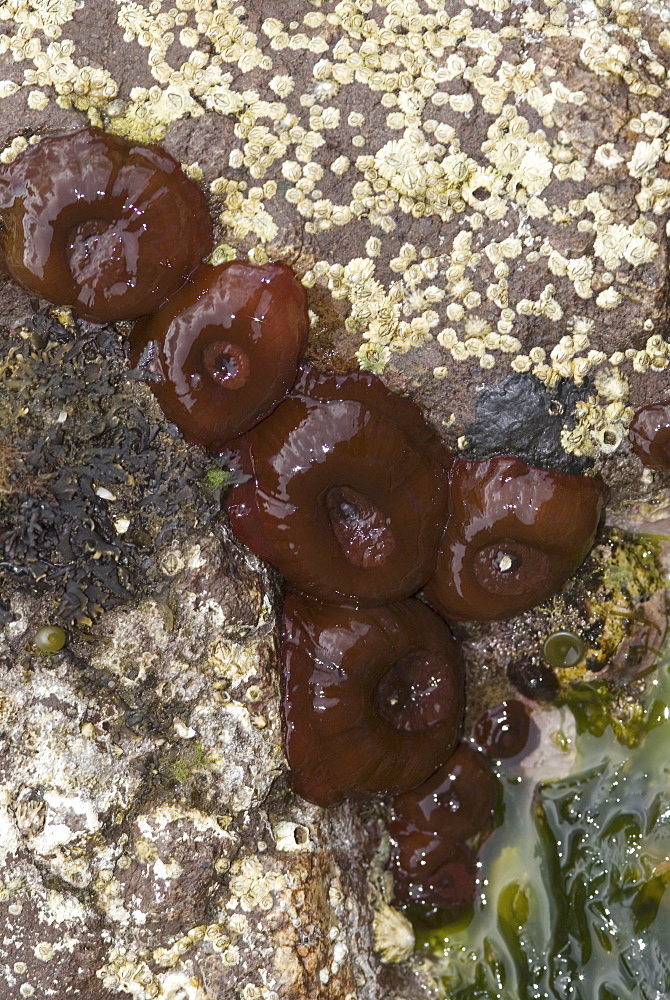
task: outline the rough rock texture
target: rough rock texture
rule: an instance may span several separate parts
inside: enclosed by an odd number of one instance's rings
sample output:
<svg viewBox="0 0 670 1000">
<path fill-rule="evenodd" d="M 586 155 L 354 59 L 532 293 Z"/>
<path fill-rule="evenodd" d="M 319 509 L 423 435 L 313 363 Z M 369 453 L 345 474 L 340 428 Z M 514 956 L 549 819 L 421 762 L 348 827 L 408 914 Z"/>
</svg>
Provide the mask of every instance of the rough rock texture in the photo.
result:
<svg viewBox="0 0 670 1000">
<path fill-rule="evenodd" d="M 363 811 L 347 806 L 326 813 L 293 798 L 276 778 L 284 773 L 278 721 L 271 583 L 219 529 L 203 545 L 193 544 L 177 554 L 183 561 L 174 613 L 153 600 L 103 615 L 91 633 L 59 654 L 34 654 L 30 644 L 32 624 L 49 616 L 49 602 L 27 597 L 13 601 L 0 660 L 1 719 L 0 818 L 3 996 L 103 998 L 120 991 L 143 997 L 390 997 L 401 983 L 406 996 L 418 995 L 407 976 L 380 965 L 373 952 L 375 901 L 381 909 L 383 822 L 377 805 Z M 254 618 L 241 623 L 217 597 L 242 585 L 251 597 Z M 400 917 L 394 939 L 411 936 Z"/>
<path fill-rule="evenodd" d="M 322 0 L 127 2 L 103 0 L 7 0 L 0 9 L 0 161 L 9 161 L 42 131 L 92 122 L 126 135 L 163 143 L 204 187 L 219 225 L 216 259 L 247 252 L 292 262 L 308 290 L 313 317 L 310 356 L 325 367 L 368 366 L 417 399 L 451 444 L 478 458 L 502 449 L 573 471 L 594 461 L 611 487 L 614 504 L 662 489 L 664 476 L 642 472 L 624 437 L 634 406 L 668 393 L 667 219 L 670 206 L 670 15 L 664 3 L 473 0 Z M 0 393 L 0 625 L 0 865 L 0 993 L 5 997 L 157 998 L 172 1000 L 409 1000 L 441 992 L 425 959 L 411 959 L 412 929 L 389 904 L 382 804 L 321 811 L 291 797 L 281 751 L 275 666 L 278 581 L 236 545 L 219 513 L 220 461 L 184 443 L 163 421 L 146 386 L 125 377 L 124 340 L 116 331 L 75 325 L 2 278 Z M 564 599 L 511 625 L 462 630 L 479 699 L 504 695 L 509 658 L 535 662 L 547 627 L 594 627 L 593 646 L 613 653 L 632 633 L 602 626 L 619 578 L 602 570 L 617 547 L 604 540 L 598 600 L 587 600 L 588 575 Z M 69 646 L 59 655 L 37 655 L 30 642 L 37 626 L 55 620 L 69 627 Z M 654 591 L 650 578 L 625 598 L 629 614 Z"/>
</svg>

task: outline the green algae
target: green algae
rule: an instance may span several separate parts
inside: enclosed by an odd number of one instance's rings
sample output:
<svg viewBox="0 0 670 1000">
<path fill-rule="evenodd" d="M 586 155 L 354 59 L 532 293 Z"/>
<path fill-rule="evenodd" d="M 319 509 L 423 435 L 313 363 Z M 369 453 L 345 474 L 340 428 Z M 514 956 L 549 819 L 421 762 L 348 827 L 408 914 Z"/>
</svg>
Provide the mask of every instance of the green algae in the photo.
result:
<svg viewBox="0 0 670 1000">
<path fill-rule="evenodd" d="M 445 928 L 419 936 L 419 946 L 435 954 L 445 999 L 464 1000 L 660 1000 L 670 994 L 670 844 L 670 661 L 667 650 L 657 676 L 649 683 L 635 750 L 626 748 L 607 724 L 595 736 L 593 726 L 577 726 L 575 763 L 566 777 L 536 783 L 512 771 L 501 770 L 505 821 L 482 849 L 482 897 L 468 926 Z"/>
<path fill-rule="evenodd" d="M 628 698 L 626 709 L 622 718 L 618 716 L 616 710 L 625 696 L 605 683 L 597 681 L 574 683 L 567 692 L 560 698 L 558 703 L 569 707 L 575 718 L 578 733 L 587 733 L 600 738 L 610 726 L 617 741 L 624 746 L 632 748 L 638 745 L 646 730 L 647 718 L 644 706 L 633 697 Z"/>
<path fill-rule="evenodd" d="M 644 624 L 639 615 L 638 607 L 665 586 L 659 560 L 659 542 L 649 535 L 633 535 L 612 527 L 597 547 L 598 555 L 591 578 L 584 579 L 590 594 L 590 615 L 600 623 L 598 639 L 586 653 L 585 666 L 591 673 L 604 669 L 613 655 L 638 624 Z"/>
<path fill-rule="evenodd" d="M 233 480 L 233 476 L 230 470 L 217 466 L 208 469 L 205 475 L 204 482 L 205 487 L 213 492 L 221 489 L 230 484 Z"/>
</svg>

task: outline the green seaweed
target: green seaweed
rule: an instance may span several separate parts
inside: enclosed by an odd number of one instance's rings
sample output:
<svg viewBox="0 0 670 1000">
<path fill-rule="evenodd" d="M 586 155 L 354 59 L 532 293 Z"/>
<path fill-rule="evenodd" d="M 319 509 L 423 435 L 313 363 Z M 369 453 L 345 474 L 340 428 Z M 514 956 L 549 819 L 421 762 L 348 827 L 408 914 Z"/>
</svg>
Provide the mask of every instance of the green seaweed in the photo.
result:
<svg viewBox="0 0 670 1000">
<path fill-rule="evenodd" d="M 596 685 L 581 699 L 586 706 L 577 735 L 577 761 L 569 776 L 536 784 L 502 770 L 506 821 L 483 848 L 482 897 L 468 926 L 443 928 L 420 937 L 419 945 L 434 954 L 446 999 L 455 1000 L 661 1000 L 670 994 L 670 861 L 670 679 L 666 661 L 651 683 L 634 750 L 623 747 L 606 723 L 607 705 L 596 711 L 602 693 Z"/>
<path fill-rule="evenodd" d="M 638 745 L 647 728 L 647 714 L 644 708 L 638 704 L 631 704 L 624 720 L 618 718 L 613 710 L 620 701 L 621 693 L 602 681 L 584 681 L 574 683 L 558 700 L 558 704 L 567 705 L 575 717 L 578 733 L 588 733 L 597 737 L 602 736 L 610 725 L 618 742 L 627 747 L 632 748 Z"/>
<path fill-rule="evenodd" d="M 201 743 L 197 742 L 189 752 L 182 756 L 168 759 L 165 765 L 167 771 L 176 784 L 185 785 L 189 783 L 195 774 L 209 767 L 213 763 Z"/>
<path fill-rule="evenodd" d="M 230 470 L 218 466 L 214 466 L 206 471 L 204 480 L 204 484 L 207 489 L 213 492 L 220 490 L 233 482 L 233 475 Z"/>
</svg>

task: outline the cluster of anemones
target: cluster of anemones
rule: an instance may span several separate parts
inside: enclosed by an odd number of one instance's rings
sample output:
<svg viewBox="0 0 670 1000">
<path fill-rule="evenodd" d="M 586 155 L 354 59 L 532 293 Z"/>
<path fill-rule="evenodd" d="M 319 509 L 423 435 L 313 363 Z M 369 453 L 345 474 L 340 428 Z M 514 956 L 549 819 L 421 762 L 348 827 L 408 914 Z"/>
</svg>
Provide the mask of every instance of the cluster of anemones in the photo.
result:
<svg viewBox="0 0 670 1000">
<path fill-rule="evenodd" d="M 304 290 L 287 266 L 235 261 L 216 266 L 200 263 L 213 245 L 211 220 L 202 193 L 167 153 L 90 129 L 46 137 L 0 171 L 0 209 L 4 257 L 10 273 L 27 288 L 95 323 L 134 318 L 130 362 L 143 369 L 160 406 L 189 440 L 212 449 L 231 448 L 243 480 L 230 491 L 229 514 L 238 538 L 280 570 L 289 588 L 285 598 L 282 667 L 285 746 L 295 789 L 310 801 L 326 806 L 351 796 L 393 794 L 393 865 L 400 896 L 453 912 L 472 898 L 476 879 L 475 847 L 492 826 L 497 786 L 485 754 L 460 741 L 464 699 L 464 672 L 460 653 L 445 620 L 493 620 L 513 616 L 554 594 L 580 563 L 593 542 L 606 492 L 600 480 L 529 466 L 516 457 L 498 456 L 480 462 L 452 458 L 413 402 L 390 392 L 376 376 L 367 373 L 331 374 L 300 365 L 310 327 Z M 495 756 L 508 756 L 510 730 L 528 731 L 525 709 L 512 703 L 480 723 L 479 742 Z"/>
</svg>

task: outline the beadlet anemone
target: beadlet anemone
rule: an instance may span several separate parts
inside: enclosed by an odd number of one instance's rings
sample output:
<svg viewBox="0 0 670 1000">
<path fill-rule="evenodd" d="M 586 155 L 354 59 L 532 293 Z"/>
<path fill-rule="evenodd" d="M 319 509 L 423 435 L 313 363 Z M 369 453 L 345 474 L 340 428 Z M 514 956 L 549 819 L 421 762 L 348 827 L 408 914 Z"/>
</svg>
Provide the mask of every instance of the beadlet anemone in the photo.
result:
<svg viewBox="0 0 670 1000">
<path fill-rule="evenodd" d="M 359 610 L 315 602 L 294 593 L 285 599 L 282 668 L 285 745 L 295 791 L 318 805 L 330 805 L 346 797 L 406 791 L 423 781 L 450 756 L 459 734 L 464 702 L 464 676 L 460 652 L 446 624 L 426 606 L 414 600 Z"/>
<path fill-rule="evenodd" d="M 485 621 L 509 618 L 540 603 L 555 593 L 581 563 L 593 543 L 605 497 L 604 484 L 598 479 L 528 466 L 519 458 L 499 456 L 482 461 L 456 460 L 452 470 L 449 494 L 449 518 L 440 546 L 435 574 L 425 588 L 425 597 L 431 605 L 448 619 Z"/>
<path fill-rule="evenodd" d="M 152 315 L 136 323 L 131 338 L 131 364 L 136 365 L 144 358 L 146 372 L 151 376 L 150 387 L 167 417 L 177 425 L 188 440 L 209 448 L 221 447 L 265 417 L 292 387 L 297 375 L 297 363 L 306 346 L 309 322 L 304 290 L 287 266 L 270 263 L 261 265 L 235 260 L 216 267 L 204 265 Z"/>
<path fill-rule="evenodd" d="M 661 401 L 644 406 L 637 410 L 630 425 L 629 436 L 631 443 L 642 463 L 649 468 L 664 471 L 670 471 L 670 401 Z"/>
<path fill-rule="evenodd" d="M 480 715 L 473 729 L 473 736 L 484 752 L 490 757 L 498 760 L 516 757 L 526 750 L 530 739 L 532 726 L 528 706 L 517 699 L 510 699 L 488 709 Z"/>
<path fill-rule="evenodd" d="M 391 866 L 397 893 L 402 901 L 411 904 L 422 904 L 437 908 L 438 920 L 452 919 L 472 905 L 476 891 L 477 863 L 475 849 L 494 827 L 494 811 L 498 797 L 498 783 L 487 760 L 482 753 L 465 743 L 459 743 L 451 757 L 417 788 L 395 797 L 392 804 L 392 817 L 389 830 L 392 844 Z"/>
<path fill-rule="evenodd" d="M 131 142 L 91 127 L 72 132 L 47 135 L 7 165 L 0 165 L 0 216 L 3 228 L 0 244 L 6 265 L 14 279 L 30 291 L 54 303 L 73 307 L 81 318 L 98 324 L 132 318 L 151 312 L 185 280 L 212 247 L 212 225 L 205 199 L 197 185 L 184 174 L 179 164 L 164 150 Z"/>
<path fill-rule="evenodd" d="M 228 512 L 235 532 L 251 549 L 278 568 L 291 587 L 323 600 L 365 606 L 386 604 L 413 595 L 430 577 L 446 515 L 450 458 L 413 403 L 390 393 L 376 376 L 368 373 L 328 374 L 306 369 L 287 398 L 262 422 L 237 443 L 241 468 L 250 478 L 231 489 Z"/>
</svg>

